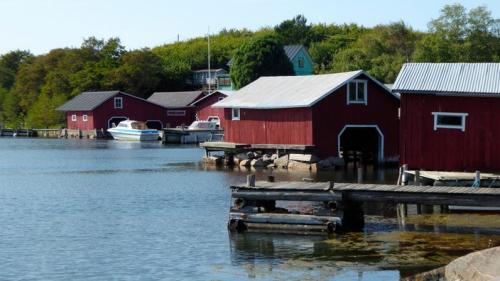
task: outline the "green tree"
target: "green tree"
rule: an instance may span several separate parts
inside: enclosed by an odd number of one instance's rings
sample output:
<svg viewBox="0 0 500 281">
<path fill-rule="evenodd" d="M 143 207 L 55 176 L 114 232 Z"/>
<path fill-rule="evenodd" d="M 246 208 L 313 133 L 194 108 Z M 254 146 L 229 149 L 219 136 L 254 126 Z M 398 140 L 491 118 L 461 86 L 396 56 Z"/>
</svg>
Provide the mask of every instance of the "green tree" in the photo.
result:
<svg viewBox="0 0 500 281">
<path fill-rule="evenodd" d="M 293 75 L 293 67 L 285 53 L 282 44 L 273 36 L 263 36 L 255 39 L 241 46 L 236 52 L 233 58 L 233 63 L 231 67 L 231 78 L 236 88 L 238 89 L 248 84 L 261 76 L 282 75 Z"/>
<path fill-rule="evenodd" d="M 159 88 L 164 81 L 164 70 L 161 58 L 154 54 L 148 49 L 142 49 L 129 52 L 121 56 L 120 66 L 110 71 L 104 82 L 107 88 L 111 88 L 120 89 L 143 98 L 147 98 L 154 91 Z"/>
<path fill-rule="evenodd" d="M 13 85 L 15 81 L 15 77 L 20 66 L 24 63 L 28 61 L 34 57 L 29 51 L 16 50 L 5 54 L 0 57 L 0 87 L 7 89 L 10 89 Z"/>
<path fill-rule="evenodd" d="M 311 25 L 307 25 L 307 19 L 302 15 L 298 15 L 294 18 L 289 20 L 284 21 L 275 27 L 276 34 L 283 44 L 288 45 L 295 44 L 299 44 L 307 46 L 312 42 L 313 36 L 311 29 Z"/>
<path fill-rule="evenodd" d="M 493 18 L 490 11 L 485 7 L 481 6 L 467 11 L 462 5 L 458 4 L 444 6 L 439 17 L 433 20 L 429 23 L 429 28 L 430 34 L 426 35 L 423 40 L 418 43 L 414 56 L 415 60 L 419 61 L 440 62 L 456 62 L 499 61 L 500 45 L 500 38 L 498 32 L 498 19 Z"/>
<path fill-rule="evenodd" d="M 51 97 L 45 93 L 42 93 L 37 99 L 29 110 L 26 117 L 25 122 L 25 127 L 38 128 L 44 128 L 55 127 L 60 128 L 64 122 L 64 113 L 57 111 L 56 108 L 66 101 L 65 95 L 60 94 L 54 95 Z"/>
</svg>

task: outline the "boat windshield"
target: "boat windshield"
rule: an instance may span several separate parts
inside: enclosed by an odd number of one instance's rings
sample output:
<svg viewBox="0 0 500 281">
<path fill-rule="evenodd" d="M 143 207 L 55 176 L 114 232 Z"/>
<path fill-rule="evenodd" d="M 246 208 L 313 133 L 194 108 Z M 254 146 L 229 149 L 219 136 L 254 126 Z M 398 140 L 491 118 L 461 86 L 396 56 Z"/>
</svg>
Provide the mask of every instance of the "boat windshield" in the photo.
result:
<svg viewBox="0 0 500 281">
<path fill-rule="evenodd" d="M 213 129 L 215 127 L 215 123 L 211 122 L 201 122 L 197 121 L 195 122 L 188 127 L 191 129 Z"/>
<path fill-rule="evenodd" d="M 148 128 L 144 122 L 138 122 L 136 121 L 131 123 L 131 128 L 133 129 L 140 130 L 144 130 L 148 129 Z"/>
</svg>

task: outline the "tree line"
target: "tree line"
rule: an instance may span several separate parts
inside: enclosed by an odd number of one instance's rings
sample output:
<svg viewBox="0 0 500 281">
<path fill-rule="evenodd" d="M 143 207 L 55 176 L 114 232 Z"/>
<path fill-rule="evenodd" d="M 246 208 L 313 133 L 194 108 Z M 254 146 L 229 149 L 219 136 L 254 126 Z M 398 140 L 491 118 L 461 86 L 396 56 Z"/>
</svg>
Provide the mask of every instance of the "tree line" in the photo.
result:
<svg viewBox="0 0 500 281">
<path fill-rule="evenodd" d="M 284 21 L 273 28 L 263 28 L 257 31 L 226 29 L 211 37 L 211 62 L 213 67 L 227 68 L 227 62 L 233 57 L 236 64 L 230 72 L 237 87 L 242 87 L 262 75 L 277 75 L 290 73 L 290 65 L 283 59 L 284 53 L 280 50 L 281 46 L 289 44 L 301 44 L 306 46 L 314 62 L 314 72 L 318 74 L 364 69 L 384 83 L 393 83 L 403 63 L 408 62 L 500 62 L 500 20 L 493 17 L 489 10 L 482 6 L 468 10 L 459 4 L 443 6 L 439 17 L 430 21 L 426 32 L 415 30 L 401 21 L 369 28 L 354 24 L 310 24 L 303 15 Z M 16 50 L 0 56 L 0 124 L 10 127 L 62 127 L 65 123 L 63 114 L 54 110 L 61 104 L 84 91 L 121 90 L 145 98 L 155 91 L 171 91 L 188 89 L 186 82 L 193 70 L 207 68 L 207 37 L 201 37 L 155 47 L 127 51 L 118 37 L 105 40 L 91 37 L 84 40 L 80 47 L 54 49 L 46 54 L 35 56 L 28 51 Z"/>
</svg>

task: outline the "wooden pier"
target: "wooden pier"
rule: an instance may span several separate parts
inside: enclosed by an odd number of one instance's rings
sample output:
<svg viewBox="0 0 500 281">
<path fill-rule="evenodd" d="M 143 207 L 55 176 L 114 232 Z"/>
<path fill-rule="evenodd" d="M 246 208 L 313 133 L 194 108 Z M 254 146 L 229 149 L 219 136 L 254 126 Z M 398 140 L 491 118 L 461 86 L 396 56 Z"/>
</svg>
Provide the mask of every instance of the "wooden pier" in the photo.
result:
<svg viewBox="0 0 500 281">
<path fill-rule="evenodd" d="M 471 186 L 475 183 L 481 183 L 482 186 L 491 187 L 500 187 L 500 174 L 496 173 L 482 173 L 478 171 L 474 172 L 460 172 L 438 171 L 419 171 L 409 170 L 404 172 L 412 177 L 419 177 L 418 181 L 425 181 L 430 184 L 437 186 Z"/>
<path fill-rule="evenodd" d="M 302 182 L 270 182 L 258 181 L 254 187 L 244 186 L 232 186 L 233 194 L 233 198 L 241 195 L 254 199 L 257 197 L 264 199 L 275 200 L 296 200 L 329 201 L 327 200 L 339 201 L 346 200 L 358 202 L 375 202 L 438 205 L 458 205 L 467 206 L 500 207 L 500 188 L 484 188 L 462 187 L 438 186 L 405 186 L 373 184 L 343 183 L 334 183 L 322 182 L 318 183 Z"/>
<path fill-rule="evenodd" d="M 20 137 L 32 137 L 36 135 L 32 129 L 14 129 L 4 128 L 0 128 L 0 136 Z"/>
<path fill-rule="evenodd" d="M 245 151 L 254 151 L 258 150 L 267 151 L 274 151 L 272 152 L 281 151 L 293 153 L 294 152 L 307 153 L 315 150 L 315 145 L 304 145 L 294 144 L 290 145 L 280 144 L 247 144 L 243 143 L 221 142 L 203 142 L 205 143 L 200 143 L 200 147 L 205 149 L 206 153 L 214 151 L 224 151 L 222 152 L 233 154 Z"/>
<path fill-rule="evenodd" d="M 277 225 L 283 230 L 283 224 L 294 226 L 298 229 L 306 229 L 311 225 L 314 230 L 321 229 L 317 225 L 323 225 L 323 231 L 328 232 L 333 229 L 361 229 L 364 223 L 362 203 L 367 202 L 428 205 L 453 205 L 483 207 L 500 207 L 500 188 L 485 188 L 438 186 L 410 186 L 371 184 L 321 182 L 258 182 L 254 183 L 250 180 L 246 185 L 232 186 L 232 197 L 235 201 L 247 200 L 251 208 L 245 210 L 241 208 L 232 208 L 230 212 L 230 225 L 237 226 L 242 229 L 259 225 L 263 228 L 269 229 Z M 259 219 L 255 222 L 254 217 L 261 211 L 273 213 L 273 209 L 266 208 L 265 206 L 274 206 L 277 201 L 311 201 L 322 202 L 326 211 L 321 214 L 273 214 L 272 220 L 265 220 L 270 216 L 261 214 Z M 313 215 L 308 223 L 300 224 L 290 218 L 295 215 Z M 331 223 L 335 223 L 335 227 L 331 227 Z"/>
</svg>

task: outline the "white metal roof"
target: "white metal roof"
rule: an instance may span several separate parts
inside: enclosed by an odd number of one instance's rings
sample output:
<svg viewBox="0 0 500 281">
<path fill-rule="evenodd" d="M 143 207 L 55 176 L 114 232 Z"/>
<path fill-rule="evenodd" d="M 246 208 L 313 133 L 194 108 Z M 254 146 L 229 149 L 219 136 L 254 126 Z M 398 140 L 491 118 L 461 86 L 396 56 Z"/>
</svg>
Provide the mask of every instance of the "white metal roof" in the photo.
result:
<svg viewBox="0 0 500 281">
<path fill-rule="evenodd" d="M 454 94 L 465 95 L 500 95 L 500 63 L 408 63 L 403 65 L 401 70 L 392 89 L 393 92 L 408 93 Z"/>
<path fill-rule="evenodd" d="M 236 108 L 251 108 L 262 109 L 287 108 L 310 107 L 342 86 L 351 80 L 363 74 L 374 81 L 390 93 L 390 90 L 361 70 L 356 71 L 331 74 L 300 76 L 284 76 L 262 77 L 241 89 L 237 91 L 232 95 L 213 105 L 213 107 Z"/>
</svg>

